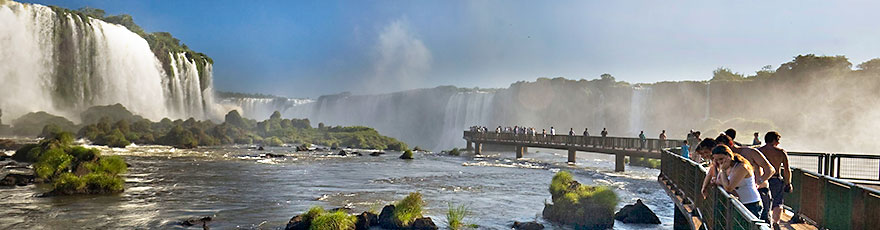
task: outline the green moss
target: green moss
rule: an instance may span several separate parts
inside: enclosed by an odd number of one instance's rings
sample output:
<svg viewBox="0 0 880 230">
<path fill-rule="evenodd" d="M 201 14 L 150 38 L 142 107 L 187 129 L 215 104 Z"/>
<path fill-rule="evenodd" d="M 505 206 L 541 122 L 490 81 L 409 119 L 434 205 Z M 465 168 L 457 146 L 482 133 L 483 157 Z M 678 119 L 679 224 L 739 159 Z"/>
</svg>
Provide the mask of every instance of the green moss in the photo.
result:
<svg viewBox="0 0 880 230">
<path fill-rule="evenodd" d="M 618 202 L 618 198 L 611 188 L 602 186 L 589 186 L 583 185 L 573 180 L 571 174 L 564 171 L 559 171 L 553 178 L 549 189 L 551 194 L 553 204 L 546 204 L 543 213 L 545 218 L 557 222 L 574 225 L 577 228 L 586 228 L 590 229 L 599 228 L 609 228 L 614 224 L 613 217 L 614 209 Z"/>
<path fill-rule="evenodd" d="M 60 148 L 51 148 L 42 153 L 39 157 L 38 161 L 34 165 L 34 169 L 37 177 L 44 179 L 49 179 L 57 174 L 68 171 L 74 158 L 68 154 L 64 152 L 64 150 Z"/>
<path fill-rule="evenodd" d="M 357 220 L 356 217 L 345 213 L 346 212 L 338 211 L 333 213 L 326 213 L 318 216 L 313 219 L 310 225 L 310 230 L 352 230 L 355 228 L 355 224 Z"/>
<path fill-rule="evenodd" d="M 454 148 L 450 150 L 447 152 L 451 155 L 456 156 L 460 156 L 461 154 L 461 153 L 460 149 L 456 148 Z"/>
<path fill-rule="evenodd" d="M 127 172 L 127 165 L 121 157 L 117 156 L 106 156 L 95 162 L 88 162 L 83 165 L 92 172 L 113 175 L 121 174 Z"/>
<path fill-rule="evenodd" d="M 60 193 L 65 194 L 73 194 L 78 193 L 85 190 L 86 186 L 86 180 L 83 179 L 71 173 L 62 173 L 53 183 L 54 190 Z"/>
<path fill-rule="evenodd" d="M 402 159 L 414 159 L 413 156 L 413 152 L 411 150 L 407 150 L 405 151 L 404 151 L 402 155 L 399 157 Z"/>
<path fill-rule="evenodd" d="M 307 222 L 309 222 L 315 218 L 325 213 L 325 210 L 320 206 L 312 206 L 303 216 L 303 220 Z"/>
<path fill-rule="evenodd" d="M 74 157 L 76 161 L 84 162 L 88 162 L 92 161 L 96 159 L 100 156 L 100 151 L 96 149 L 92 148 L 87 148 L 80 146 L 75 146 L 71 148 L 70 155 Z"/>
<path fill-rule="evenodd" d="M 402 224 L 402 226 L 407 226 L 418 218 L 422 218 L 422 210 L 424 203 L 422 199 L 422 194 L 418 192 L 413 192 L 403 199 L 395 204 L 394 212 L 392 216 Z"/>
<path fill-rule="evenodd" d="M 93 194 L 113 193 L 122 192 L 124 189 L 124 182 L 121 177 L 112 175 L 107 173 L 93 172 L 81 178 L 85 181 L 87 192 Z"/>
</svg>

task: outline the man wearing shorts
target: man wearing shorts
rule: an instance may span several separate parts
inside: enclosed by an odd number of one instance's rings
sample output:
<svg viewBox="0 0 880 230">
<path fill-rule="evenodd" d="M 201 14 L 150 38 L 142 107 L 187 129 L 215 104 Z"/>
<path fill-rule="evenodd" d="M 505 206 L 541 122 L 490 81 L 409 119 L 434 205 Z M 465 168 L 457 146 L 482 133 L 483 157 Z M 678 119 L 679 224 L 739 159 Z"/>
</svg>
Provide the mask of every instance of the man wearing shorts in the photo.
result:
<svg viewBox="0 0 880 230">
<path fill-rule="evenodd" d="M 771 224 L 774 229 L 779 229 L 778 223 L 780 219 L 782 211 L 782 206 L 784 199 L 784 193 L 791 193 L 791 172 L 787 152 L 783 149 L 778 147 L 780 136 L 776 131 L 771 131 L 766 133 L 764 138 L 766 144 L 758 149 L 765 155 L 765 156 L 772 166 L 777 168 L 777 173 L 775 174 L 768 180 L 772 199 L 771 205 L 772 211 L 772 220 Z"/>
</svg>

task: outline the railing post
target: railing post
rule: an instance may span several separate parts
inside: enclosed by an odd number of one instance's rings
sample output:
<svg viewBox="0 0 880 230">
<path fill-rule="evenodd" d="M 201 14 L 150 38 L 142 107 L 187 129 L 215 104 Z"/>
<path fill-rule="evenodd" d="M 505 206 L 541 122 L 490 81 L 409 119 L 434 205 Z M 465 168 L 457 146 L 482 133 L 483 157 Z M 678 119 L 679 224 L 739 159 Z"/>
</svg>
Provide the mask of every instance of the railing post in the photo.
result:
<svg viewBox="0 0 880 230">
<path fill-rule="evenodd" d="M 568 162 L 571 163 L 575 163 L 576 161 L 576 152 L 574 148 L 570 148 L 569 150 L 568 148 Z"/>
<path fill-rule="evenodd" d="M 615 171 L 618 172 L 624 172 L 625 170 L 625 155 L 621 153 L 617 153 L 616 155 L 615 153 Z"/>
</svg>

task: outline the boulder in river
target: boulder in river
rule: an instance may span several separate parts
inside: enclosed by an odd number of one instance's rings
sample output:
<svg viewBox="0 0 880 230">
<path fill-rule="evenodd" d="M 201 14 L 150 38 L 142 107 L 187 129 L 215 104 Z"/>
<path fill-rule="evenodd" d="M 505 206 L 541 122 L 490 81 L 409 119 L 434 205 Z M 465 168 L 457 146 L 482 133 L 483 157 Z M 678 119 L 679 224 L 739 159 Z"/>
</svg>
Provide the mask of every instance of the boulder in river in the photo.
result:
<svg viewBox="0 0 880 230">
<path fill-rule="evenodd" d="M 538 230 L 545 229 L 543 225 L 534 221 L 530 222 L 523 222 L 515 221 L 513 225 L 512 226 L 513 229 L 520 230 Z"/>
<path fill-rule="evenodd" d="M 16 185 L 21 186 L 25 186 L 31 183 L 33 183 L 35 178 L 34 175 L 29 175 L 13 173 L 10 173 L 5 176 L 1 181 L 0 179 L 0 186 L 14 186 Z"/>
<path fill-rule="evenodd" d="M 373 152 L 368 155 L 373 156 L 379 156 L 385 153 L 383 152 Z"/>
<path fill-rule="evenodd" d="M 379 226 L 378 217 L 376 214 L 368 212 L 363 212 L 363 213 L 357 216 L 357 220 L 355 226 L 356 230 L 366 230 L 370 229 L 371 226 Z"/>
<path fill-rule="evenodd" d="M 622 208 L 615 214 L 614 218 L 624 223 L 643 224 L 659 224 L 661 223 L 659 219 L 653 211 L 651 210 L 639 199 L 635 204 L 626 205 Z"/>
<path fill-rule="evenodd" d="M 395 207 L 394 205 L 388 205 L 384 207 L 383 207 L 382 211 L 381 211 L 379 216 L 378 219 L 379 226 L 386 229 L 398 229 L 402 227 L 400 222 L 393 217 L 393 215 Z"/>
<path fill-rule="evenodd" d="M 422 218 L 418 218 L 413 221 L 410 226 L 409 229 L 416 230 L 437 230 L 438 228 L 433 222 L 431 218 L 429 217 L 424 217 Z"/>
<path fill-rule="evenodd" d="M 285 228 L 285 230 L 308 230 L 310 226 L 310 223 L 304 220 L 303 215 L 298 215 L 291 218 Z"/>
<path fill-rule="evenodd" d="M 337 155 L 342 156 L 346 156 L 347 154 L 345 150 L 340 150 Z"/>
<path fill-rule="evenodd" d="M 308 145 L 307 147 L 304 143 L 303 145 L 296 146 L 296 151 L 303 152 L 309 151 Z"/>
</svg>

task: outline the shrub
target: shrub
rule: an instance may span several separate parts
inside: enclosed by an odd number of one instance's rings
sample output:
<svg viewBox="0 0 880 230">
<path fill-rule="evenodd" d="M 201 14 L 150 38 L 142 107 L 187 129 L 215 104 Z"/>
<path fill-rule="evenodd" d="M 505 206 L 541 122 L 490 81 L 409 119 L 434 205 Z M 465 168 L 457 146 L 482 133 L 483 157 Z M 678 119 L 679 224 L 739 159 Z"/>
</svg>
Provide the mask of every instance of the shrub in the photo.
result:
<svg viewBox="0 0 880 230">
<path fill-rule="evenodd" d="M 307 222 L 309 222 L 315 218 L 325 213 L 325 210 L 320 206 L 312 206 L 303 216 L 303 220 Z"/>
<path fill-rule="evenodd" d="M 94 163 L 86 163 L 84 166 L 92 172 L 97 173 L 103 173 L 113 175 L 124 173 L 127 171 L 127 166 L 125 162 L 121 157 L 117 156 L 106 156 L 101 158 L 98 162 Z"/>
<path fill-rule="evenodd" d="M 338 211 L 333 213 L 327 213 L 320 215 L 312 219 L 309 230 L 347 230 L 355 228 L 355 224 L 357 220 L 355 216 L 349 215 L 342 211 Z"/>
<path fill-rule="evenodd" d="M 456 206 L 451 203 L 450 202 L 446 216 L 449 230 L 457 230 L 467 228 L 476 228 L 476 225 L 472 224 L 468 224 L 463 221 L 472 214 L 469 209 L 466 205 L 460 205 Z"/>
<path fill-rule="evenodd" d="M 92 161 L 96 159 L 100 156 L 100 151 L 96 149 L 92 148 L 87 148 L 80 146 L 76 146 L 71 148 L 70 155 L 73 156 L 76 161 L 81 162 L 88 162 Z"/>
<path fill-rule="evenodd" d="M 451 149 L 453 150 L 448 151 L 449 154 L 455 156 L 460 156 L 461 152 L 460 149 L 456 148 Z"/>
<path fill-rule="evenodd" d="M 53 185 L 55 193 L 66 194 L 73 194 L 78 193 L 85 190 L 86 185 L 86 181 L 79 177 L 71 173 L 63 173 L 54 181 Z"/>
<path fill-rule="evenodd" d="M 85 181 L 85 185 L 89 193 L 111 193 L 120 192 L 124 190 L 124 182 L 122 178 L 105 173 L 93 172 L 81 178 Z"/>
<path fill-rule="evenodd" d="M 264 140 L 264 144 L 268 145 L 269 146 L 279 146 L 283 145 L 283 142 L 277 137 L 273 137 L 275 136 L 271 137 L 270 137 Z"/>
<path fill-rule="evenodd" d="M 393 217 L 400 222 L 402 226 L 407 226 L 411 223 L 416 219 L 422 217 L 422 207 L 424 204 L 421 193 L 417 192 L 413 192 L 406 197 L 402 200 L 396 203 L 394 208 Z"/>
<path fill-rule="evenodd" d="M 35 162 L 41 152 L 40 145 L 36 144 L 26 144 L 20 148 L 13 154 L 12 159 L 23 162 Z"/>
<path fill-rule="evenodd" d="M 405 159 L 414 159 L 413 156 L 413 152 L 411 150 L 407 150 L 398 158 Z"/>
<path fill-rule="evenodd" d="M 37 177 L 44 179 L 49 179 L 56 175 L 68 170 L 68 167 L 72 164 L 73 157 L 66 153 L 60 148 L 52 148 L 45 151 L 39 158 L 38 162 L 34 164 L 35 174 L 36 172 Z"/>
</svg>

